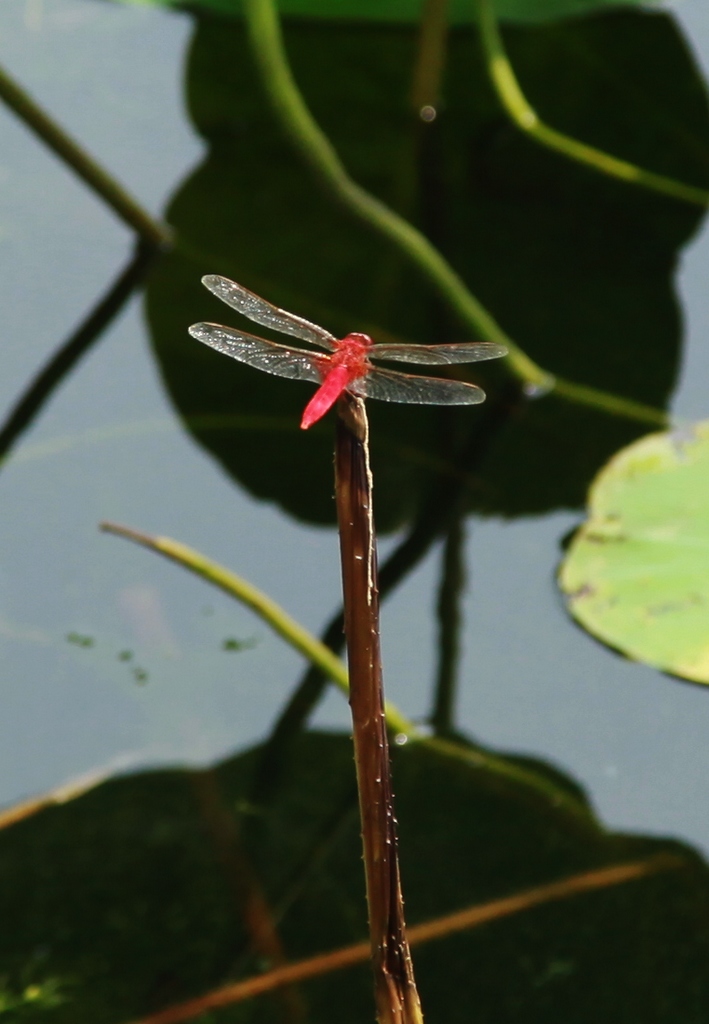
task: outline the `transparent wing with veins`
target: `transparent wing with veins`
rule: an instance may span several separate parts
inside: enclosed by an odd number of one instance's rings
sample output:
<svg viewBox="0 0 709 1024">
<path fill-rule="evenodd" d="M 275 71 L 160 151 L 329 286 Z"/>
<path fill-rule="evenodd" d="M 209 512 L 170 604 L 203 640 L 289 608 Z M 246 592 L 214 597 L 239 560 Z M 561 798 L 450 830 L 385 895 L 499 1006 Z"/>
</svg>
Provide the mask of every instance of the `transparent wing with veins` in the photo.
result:
<svg viewBox="0 0 709 1024">
<path fill-rule="evenodd" d="M 258 324 L 322 347 L 329 351 L 334 351 L 336 347 L 336 340 L 333 335 L 317 325 L 273 305 L 237 283 L 218 275 L 207 275 L 202 278 L 202 282 L 208 290 L 231 307 Z"/>
<path fill-rule="evenodd" d="M 485 392 L 475 385 L 457 380 L 425 377 L 377 368 L 373 368 L 366 376 L 359 378 L 348 387 L 349 391 L 360 397 L 399 403 L 416 404 L 457 405 L 479 404 L 485 400 Z"/>
<path fill-rule="evenodd" d="M 503 345 L 487 342 L 432 345 L 374 344 L 369 351 L 370 358 L 428 365 L 450 365 L 477 362 L 500 357 L 507 354 L 507 350 Z"/>
<path fill-rule="evenodd" d="M 216 324 L 200 323 L 188 328 L 192 336 L 220 352 L 252 367 L 274 375 L 321 384 L 327 372 L 329 357 L 301 349 L 284 345 Z M 484 391 L 475 385 L 456 380 L 419 376 L 373 367 L 366 375 L 353 382 L 347 389 L 360 397 L 399 403 L 449 405 L 478 404 L 484 400 Z"/>
<path fill-rule="evenodd" d="M 284 345 L 218 324 L 200 323 L 188 328 L 192 336 L 220 352 L 252 367 L 274 375 L 322 384 L 331 364 L 329 355 Z M 365 374 L 348 385 L 348 390 L 361 397 L 408 404 L 460 405 L 477 404 L 484 400 L 484 392 L 476 385 L 456 380 L 426 377 L 382 369 L 370 365 Z M 322 328 L 275 306 L 235 282 L 217 275 L 208 275 L 201 280 L 213 294 L 246 317 L 257 323 L 334 352 L 344 344 Z M 367 354 L 370 358 L 426 365 L 451 365 L 476 362 L 506 355 L 504 346 L 487 342 L 435 345 L 373 344 Z"/>
<path fill-rule="evenodd" d="M 220 352 L 252 367 L 274 375 L 321 384 L 329 361 L 327 356 L 265 340 L 253 335 L 227 327 L 208 323 L 198 323 L 189 328 L 190 335 Z"/>
</svg>

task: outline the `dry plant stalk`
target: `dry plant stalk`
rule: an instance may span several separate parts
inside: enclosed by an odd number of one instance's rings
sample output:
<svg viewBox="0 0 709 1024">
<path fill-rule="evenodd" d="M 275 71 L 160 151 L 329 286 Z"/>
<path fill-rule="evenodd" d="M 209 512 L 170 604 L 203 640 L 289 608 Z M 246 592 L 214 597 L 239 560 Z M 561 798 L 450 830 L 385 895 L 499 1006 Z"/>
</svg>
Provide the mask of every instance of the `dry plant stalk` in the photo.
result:
<svg viewBox="0 0 709 1024">
<path fill-rule="evenodd" d="M 384 709 L 379 631 L 379 600 L 372 509 L 372 478 L 369 464 L 368 425 L 363 401 L 347 393 L 339 400 L 335 458 L 337 511 L 340 537 L 344 606 L 356 770 L 357 775 L 377 1016 L 380 1024 L 422 1024 L 422 1016 L 405 929 L 398 860 L 388 742 Z"/>
</svg>

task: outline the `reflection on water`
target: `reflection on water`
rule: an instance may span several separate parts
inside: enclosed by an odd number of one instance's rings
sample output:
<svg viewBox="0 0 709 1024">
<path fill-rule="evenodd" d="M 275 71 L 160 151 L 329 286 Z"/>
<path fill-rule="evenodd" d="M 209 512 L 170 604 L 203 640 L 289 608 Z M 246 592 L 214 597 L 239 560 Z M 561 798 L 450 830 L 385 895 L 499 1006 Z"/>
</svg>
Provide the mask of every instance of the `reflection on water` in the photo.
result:
<svg viewBox="0 0 709 1024">
<path fill-rule="evenodd" d="M 318 632 L 338 605 L 336 540 L 329 528 L 307 526 L 235 489 L 225 470 L 244 474 L 251 489 L 317 521 L 331 518 L 330 439 L 326 430 L 308 446 L 295 431 L 218 433 L 183 431 L 165 394 L 162 373 L 178 405 L 184 399 L 174 359 L 193 355 L 184 327 L 199 318 L 191 301 L 201 273 L 222 268 L 189 264 L 174 277 L 174 260 L 155 277 L 152 309 L 161 369 L 147 348 L 142 312 L 133 299 L 43 409 L 0 477 L 3 505 L 0 527 L 4 708 L 0 726 L 0 800 L 8 802 L 126 754 L 145 761 L 209 760 L 264 736 L 303 666 L 243 611 L 172 568 L 96 533 L 96 523 L 106 517 L 179 538 L 238 569 Z M 575 630 L 565 618 L 552 584 L 558 541 L 576 522 L 575 514 L 555 513 L 506 525 L 492 518 L 470 528 L 470 594 L 465 603 L 459 721 L 480 740 L 560 762 L 591 790 L 602 812 L 614 825 L 677 834 L 709 847 L 705 816 L 697 813 L 706 772 L 705 694 L 618 659 Z M 184 118 L 177 81 L 191 27 L 186 16 L 63 1 L 22 23 L 26 5 L 12 0 L 2 8 L 7 67 L 156 213 L 177 189 L 174 217 L 199 233 L 209 220 L 200 208 L 219 179 L 214 166 L 231 155 L 215 144 L 209 163 L 187 178 L 203 147 Z M 130 242 L 123 228 L 5 112 L 1 114 L 5 184 L 0 206 L 7 270 L 0 284 L 5 332 L 0 390 L 6 410 L 130 257 Z M 597 463 L 620 443 L 628 428 L 576 418 L 539 401 L 515 432 L 502 433 L 479 480 L 475 503 L 490 511 L 540 511 L 574 503 Z M 580 378 L 571 356 L 542 350 L 552 331 L 567 348 L 586 345 L 591 375 L 605 362 L 620 381 L 641 400 L 657 402 L 671 389 L 677 338 L 665 263 L 690 226 L 669 226 L 672 242 L 649 278 L 643 265 L 633 303 L 641 303 L 651 323 L 637 333 L 638 354 L 626 365 L 610 365 L 637 307 L 621 310 L 627 320 L 614 325 L 600 271 L 582 301 L 593 313 L 592 330 L 580 339 L 570 298 L 556 327 L 550 327 L 556 280 L 532 283 L 516 302 L 521 309 L 543 284 L 536 336 L 545 364 Z M 432 606 L 440 569 L 435 546 L 384 609 L 388 693 L 412 716 L 428 715 L 435 666 Z M 354 311 L 346 284 L 347 256 L 318 236 L 332 279 L 320 293 L 300 247 L 301 227 L 278 258 L 293 265 L 291 292 L 305 295 L 330 327 L 378 324 L 416 339 L 425 335 L 426 310 L 417 285 L 415 309 L 390 299 L 409 271 L 386 264 L 384 284 L 367 290 L 364 309 Z M 404 418 L 374 417 L 380 464 L 378 496 L 384 518 L 407 521 L 423 492 L 421 468 L 447 466 L 440 453 L 465 447 L 467 423 Z M 476 175 L 500 173 L 501 189 L 452 248 L 500 309 L 507 301 L 501 285 L 475 263 L 494 264 L 494 216 L 520 185 L 504 162 L 508 136 L 500 130 Z M 262 414 L 270 401 L 281 418 L 303 403 L 301 391 L 259 391 L 211 368 L 197 391 L 193 375 L 182 412 L 217 412 L 215 395 L 232 409 L 236 388 Z M 562 223 L 550 224 L 548 165 L 524 152 L 533 161 L 538 246 L 560 246 Z M 701 239 L 687 268 L 690 339 L 694 340 L 693 303 L 704 301 Z M 267 278 L 278 270 L 266 235 L 259 252 L 240 251 L 239 262 Z M 347 708 L 333 693 L 316 713 L 317 723 L 346 726 Z M 646 395 L 634 369 L 650 349 L 658 356 L 657 378 Z M 685 396 L 703 376 L 698 338 L 690 351 Z M 516 245 L 504 258 L 511 280 L 535 254 Z M 238 236 L 230 220 L 246 214 L 230 203 L 221 232 Z M 77 83 L 88 79 L 102 85 L 77 104 Z M 259 641 L 225 655 L 225 637 Z M 367 265 L 370 242 L 358 237 L 352 251 Z M 635 242 L 629 226 L 617 259 L 622 263 Z M 520 465 L 547 488 L 532 495 Z M 120 438 L 142 422 L 149 425 L 142 437 Z M 90 437 L 90 443 L 61 447 L 65 437 Z M 288 497 L 299 476 L 305 497 Z M 66 641 L 69 636 L 92 637 L 91 646 Z M 527 44 L 521 34 L 515 44 L 522 60 Z M 368 154 L 346 153 L 354 166 Z M 599 222 L 596 251 L 605 245 Z M 397 540 L 386 538 L 383 558 Z"/>
</svg>

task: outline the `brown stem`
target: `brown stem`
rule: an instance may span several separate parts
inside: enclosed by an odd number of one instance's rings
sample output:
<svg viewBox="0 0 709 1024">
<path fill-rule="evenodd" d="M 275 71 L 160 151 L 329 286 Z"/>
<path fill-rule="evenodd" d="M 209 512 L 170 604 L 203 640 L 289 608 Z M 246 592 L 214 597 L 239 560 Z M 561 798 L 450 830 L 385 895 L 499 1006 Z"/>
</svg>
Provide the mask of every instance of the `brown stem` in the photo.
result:
<svg viewBox="0 0 709 1024">
<path fill-rule="evenodd" d="M 379 600 L 372 512 L 372 479 L 369 465 L 368 428 L 363 401 L 346 394 L 339 402 L 335 457 L 337 514 L 339 526 L 343 584 L 344 612 L 356 767 L 361 818 L 371 949 L 379 1024 L 420 1024 L 422 1017 L 405 930 L 396 841 L 387 732 L 384 709 L 379 631 Z"/>
<path fill-rule="evenodd" d="M 458 471 L 447 475 L 439 474 L 432 478 L 421 508 L 409 533 L 391 553 L 381 567 L 378 584 L 380 596 L 390 593 L 423 558 L 437 539 L 449 526 L 454 517 L 460 514 L 458 506 L 466 497 L 468 488 L 494 441 L 512 418 L 521 415 L 528 401 L 516 384 L 506 386 L 497 398 L 485 403 L 476 427 L 471 433 L 455 464 Z M 272 799 L 288 762 L 290 743 L 303 729 L 322 696 L 327 680 L 319 668 L 311 664 L 288 700 L 262 750 L 250 797 L 254 803 L 264 803 Z M 344 619 L 342 610 L 338 610 L 328 623 L 321 637 L 323 643 L 335 652 L 341 651 Z"/>
</svg>

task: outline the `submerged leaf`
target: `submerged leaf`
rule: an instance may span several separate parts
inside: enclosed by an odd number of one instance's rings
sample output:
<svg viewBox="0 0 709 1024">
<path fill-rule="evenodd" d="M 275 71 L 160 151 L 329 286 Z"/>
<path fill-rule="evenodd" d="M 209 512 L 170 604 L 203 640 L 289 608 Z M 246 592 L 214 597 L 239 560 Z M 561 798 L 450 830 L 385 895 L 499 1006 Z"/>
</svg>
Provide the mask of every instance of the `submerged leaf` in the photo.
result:
<svg viewBox="0 0 709 1024">
<path fill-rule="evenodd" d="M 287 960 L 296 960 L 365 939 L 367 930 L 351 743 L 347 737 L 313 734 L 299 737 L 279 789 L 267 805 L 253 806 L 249 785 L 259 753 L 256 749 L 206 771 L 157 771 L 114 779 L 74 800 L 0 831 L 0 995 L 48 990 L 49 978 L 61 996 L 49 1013 L 47 1000 L 25 1000 L 15 1019 L 32 1024 L 121 1024 L 273 966 L 278 941 Z M 497 1024 L 589 1023 L 704 1024 L 709 1017 L 709 871 L 692 849 L 670 841 L 608 834 L 589 811 L 571 814 L 529 789 L 414 745 L 396 752 L 394 771 L 408 925 L 612 865 L 647 861 L 651 873 L 628 882 L 549 901 L 523 900 L 516 913 L 494 913 L 486 923 L 413 948 L 424 1011 L 434 1020 L 465 1024 L 472 1018 Z M 358 1024 L 372 1017 L 371 979 L 366 963 L 218 1012 L 214 1019 L 252 1024 L 286 1019 L 294 998 L 310 1024 L 332 1024 L 335 1005 L 338 1024 Z M 544 768 L 564 790 L 575 785 L 550 766 Z M 254 937 L 274 931 L 279 940 L 266 948 Z"/>
</svg>

